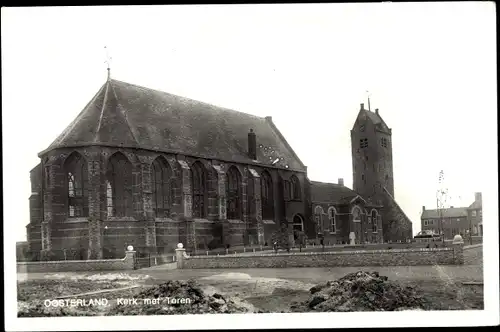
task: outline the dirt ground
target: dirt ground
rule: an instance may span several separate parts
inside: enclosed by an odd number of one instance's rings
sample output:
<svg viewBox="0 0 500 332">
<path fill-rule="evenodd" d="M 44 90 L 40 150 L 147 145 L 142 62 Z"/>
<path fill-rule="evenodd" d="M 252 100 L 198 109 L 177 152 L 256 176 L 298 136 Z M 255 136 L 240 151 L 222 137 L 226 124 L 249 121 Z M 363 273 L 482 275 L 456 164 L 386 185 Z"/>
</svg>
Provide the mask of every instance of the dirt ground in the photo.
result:
<svg viewBox="0 0 500 332">
<path fill-rule="evenodd" d="M 243 301 L 255 312 L 289 312 L 291 303 L 295 301 L 304 301 L 310 295 L 309 289 L 316 284 L 330 280 L 335 280 L 349 273 L 360 271 L 376 271 L 383 275 L 404 285 L 418 286 L 432 305 L 428 310 L 462 310 L 483 308 L 483 289 L 482 248 L 476 248 L 465 251 L 466 265 L 456 266 L 373 267 L 311 268 L 269 269 L 195 270 L 178 270 L 154 268 L 132 271 L 125 273 L 91 273 L 85 274 L 77 273 L 31 274 L 19 277 L 18 292 L 22 306 L 36 298 L 40 300 L 64 295 L 79 298 L 89 298 L 81 294 L 93 290 L 98 290 L 121 287 L 140 286 L 140 288 L 104 293 L 98 296 L 112 300 L 121 297 L 132 296 L 143 287 L 154 285 L 170 280 L 183 280 L 194 279 L 209 296 L 216 293 Z M 90 314 L 105 314 L 106 310 L 97 310 Z M 472 285 L 464 285 L 463 282 L 477 282 Z"/>
</svg>

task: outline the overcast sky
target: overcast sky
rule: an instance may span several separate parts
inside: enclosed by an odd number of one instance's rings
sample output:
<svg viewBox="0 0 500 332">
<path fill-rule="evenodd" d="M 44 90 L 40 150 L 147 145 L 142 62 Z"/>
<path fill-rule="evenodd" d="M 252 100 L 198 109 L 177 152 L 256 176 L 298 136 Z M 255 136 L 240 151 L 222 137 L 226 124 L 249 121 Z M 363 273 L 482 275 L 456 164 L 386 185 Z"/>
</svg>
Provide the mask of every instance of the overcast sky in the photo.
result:
<svg viewBox="0 0 500 332">
<path fill-rule="evenodd" d="M 40 161 L 36 154 L 45 149 L 80 112 L 106 80 L 105 44 L 112 55 L 111 74 L 113 78 L 261 116 L 270 116 L 307 167 L 310 180 L 333 182 L 343 177 L 347 186 L 352 187 L 352 170 L 350 132 L 361 103 L 366 103 L 366 90 L 370 91 L 372 109 L 377 107 L 393 133 L 395 198 L 413 222 L 414 233 L 420 230 L 420 216 L 422 205 L 435 209 L 439 170 L 443 170 L 453 206 L 468 206 L 473 200 L 475 191 L 495 192 L 497 156 L 495 12 L 493 3 L 436 3 L 373 4 L 269 5 L 51 8 L 2 9 L 2 94 L 5 227 L 9 227 L 16 240 L 25 240 L 25 225 L 29 222 L 30 170 Z"/>
</svg>

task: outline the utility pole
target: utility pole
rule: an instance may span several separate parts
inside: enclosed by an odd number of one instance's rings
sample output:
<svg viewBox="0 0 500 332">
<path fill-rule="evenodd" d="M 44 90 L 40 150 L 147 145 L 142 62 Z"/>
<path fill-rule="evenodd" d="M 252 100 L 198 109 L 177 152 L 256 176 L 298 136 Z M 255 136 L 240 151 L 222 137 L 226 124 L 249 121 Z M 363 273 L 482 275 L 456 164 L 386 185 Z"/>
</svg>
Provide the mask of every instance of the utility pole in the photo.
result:
<svg viewBox="0 0 500 332">
<path fill-rule="evenodd" d="M 443 244 L 444 243 L 444 239 L 445 233 L 444 235 L 443 218 L 443 213 L 447 203 L 448 199 L 448 190 L 444 185 L 444 172 L 442 169 L 439 174 L 439 188 L 437 191 L 436 195 L 437 201 L 436 199 L 439 219 L 439 226 L 442 239 Z"/>
</svg>

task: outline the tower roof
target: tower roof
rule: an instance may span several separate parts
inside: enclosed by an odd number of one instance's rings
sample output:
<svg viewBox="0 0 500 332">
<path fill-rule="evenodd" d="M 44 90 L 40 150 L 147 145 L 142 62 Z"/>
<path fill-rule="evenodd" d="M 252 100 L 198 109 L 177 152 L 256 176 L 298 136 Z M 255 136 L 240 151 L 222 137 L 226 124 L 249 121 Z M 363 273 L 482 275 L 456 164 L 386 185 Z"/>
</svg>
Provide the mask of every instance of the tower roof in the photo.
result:
<svg viewBox="0 0 500 332">
<path fill-rule="evenodd" d="M 269 117 L 260 117 L 216 106 L 167 93 L 111 79 L 109 79 L 74 120 L 47 149 L 41 152 L 39 156 L 57 148 L 76 147 L 94 145 L 146 149 L 170 153 L 176 153 L 203 158 L 252 163 L 252 159 L 248 155 L 248 133 L 250 128 L 256 133 L 257 144 L 272 148 L 282 157 L 291 170 L 305 170 L 305 167 Z M 261 149 L 257 148 L 257 161 L 266 163 L 268 158 Z"/>
<path fill-rule="evenodd" d="M 362 103 L 357 117 L 353 127 L 354 128 L 359 121 L 363 121 L 368 120 L 378 129 L 382 131 L 390 132 L 391 130 L 387 125 L 381 116 L 377 108 L 374 113 L 370 110 L 366 110 L 364 107 L 364 103 L 363 105 Z"/>
</svg>

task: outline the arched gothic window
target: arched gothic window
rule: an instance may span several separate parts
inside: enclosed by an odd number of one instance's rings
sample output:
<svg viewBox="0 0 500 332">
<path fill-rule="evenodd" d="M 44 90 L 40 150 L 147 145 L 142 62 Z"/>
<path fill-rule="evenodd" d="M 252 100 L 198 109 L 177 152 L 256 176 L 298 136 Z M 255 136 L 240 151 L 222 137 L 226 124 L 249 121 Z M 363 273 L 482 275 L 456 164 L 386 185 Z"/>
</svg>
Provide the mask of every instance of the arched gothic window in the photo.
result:
<svg viewBox="0 0 500 332">
<path fill-rule="evenodd" d="M 301 188 L 299 179 L 294 175 L 291 177 L 290 184 L 290 196 L 292 200 L 300 200 L 301 198 Z"/>
<path fill-rule="evenodd" d="M 171 189 L 171 183 L 172 171 L 169 165 L 162 157 L 158 157 L 153 162 L 151 166 L 152 199 L 152 205 L 154 216 L 157 218 L 165 218 L 169 216 L 172 202 Z"/>
<path fill-rule="evenodd" d="M 133 184 L 132 166 L 128 159 L 121 153 L 115 153 L 109 160 L 106 174 L 107 204 L 108 217 L 128 217 L 133 216 L 133 194 L 132 190 Z"/>
<path fill-rule="evenodd" d="M 255 223 L 256 222 L 255 213 L 256 212 L 255 205 L 255 189 L 254 180 L 255 180 L 254 176 L 250 170 L 251 169 L 248 169 L 247 174 L 247 213 L 250 219 L 251 223 Z"/>
<path fill-rule="evenodd" d="M 266 220 L 274 220 L 274 209 L 273 188 L 273 184 L 272 179 L 268 172 L 264 171 L 261 175 L 261 196 L 262 214 L 262 218 Z"/>
<path fill-rule="evenodd" d="M 87 193 L 88 183 L 88 177 L 87 164 L 84 158 L 79 153 L 73 153 L 65 160 L 64 168 L 67 178 L 67 197 L 68 217 L 86 217 L 89 215 L 88 206 L 88 197 Z"/>
<path fill-rule="evenodd" d="M 193 196 L 192 207 L 193 217 L 198 218 L 206 218 L 206 201 L 207 175 L 203 165 L 201 162 L 195 162 L 191 168 L 191 172 L 192 188 Z"/>
<path fill-rule="evenodd" d="M 226 175 L 226 197 L 227 215 L 227 219 L 241 219 L 241 213 L 240 190 L 240 185 L 239 187 L 240 179 L 240 175 L 238 170 L 233 166 L 228 171 Z"/>
<path fill-rule="evenodd" d="M 334 207 L 330 207 L 328 210 L 328 215 L 330 228 L 330 232 L 332 233 L 336 233 L 336 215 L 337 213 Z"/>
<path fill-rule="evenodd" d="M 353 221 L 356 222 L 361 222 L 361 209 L 357 206 L 355 206 L 352 211 Z"/>
<path fill-rule="evenodd" d="M 324 211 L 322 207 L 321 206 L 317 206 L 314 211 L 314 215 L 317 232 L 319 234 L 323 232 L 323 217 Z"/>
</svg>

